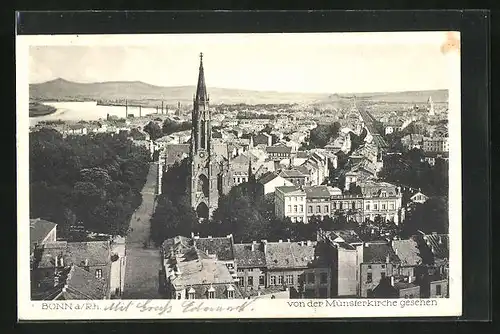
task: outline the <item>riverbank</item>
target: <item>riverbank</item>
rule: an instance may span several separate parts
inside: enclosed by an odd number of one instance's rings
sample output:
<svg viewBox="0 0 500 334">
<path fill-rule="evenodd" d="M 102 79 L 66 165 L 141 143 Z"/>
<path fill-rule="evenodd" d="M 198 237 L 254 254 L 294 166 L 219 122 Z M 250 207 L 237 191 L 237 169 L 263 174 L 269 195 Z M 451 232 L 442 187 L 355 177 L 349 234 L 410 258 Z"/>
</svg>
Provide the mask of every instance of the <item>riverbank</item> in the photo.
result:
<svg viewBox="0 0 500 334">
<path fill-rule="evenodd" d="M 30 102 L 29 105 L 29 117 L 35 117 L 46 116 L 55 113 L 57 110 L 57 108 L 37 102 Z"/>
</svg>

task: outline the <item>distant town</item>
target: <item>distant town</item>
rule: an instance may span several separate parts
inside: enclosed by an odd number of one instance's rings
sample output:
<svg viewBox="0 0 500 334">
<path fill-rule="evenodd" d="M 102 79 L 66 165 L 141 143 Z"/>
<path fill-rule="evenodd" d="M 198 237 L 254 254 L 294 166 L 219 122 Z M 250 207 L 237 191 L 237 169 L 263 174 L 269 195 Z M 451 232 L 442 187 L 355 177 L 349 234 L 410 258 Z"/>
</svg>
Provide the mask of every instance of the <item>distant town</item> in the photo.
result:
<svg viewBox="0 0 500 334">
<path fill-rule="evenodd" d="M 88 97 L 44 98 L 40 91 L 30 100 L 30 215 L 31 295 L 33 300 L 166 299 L 331 298 L 449 298 L 448 163 L 448 103 L 442 94 L 384 100 L 384 95 L 334 94 L 321 101 L 299 101 L 288 103 L 212 103 L 206 83 L 203 58 L 200 54 L 198 82 L 192 92 L 193 101 L 166 99 L 106 97 L 95 99 Z M 74 112 L 90 115 L 90 110 L 102 110 L 96 119 L 68 117 Z"/>
</svg>

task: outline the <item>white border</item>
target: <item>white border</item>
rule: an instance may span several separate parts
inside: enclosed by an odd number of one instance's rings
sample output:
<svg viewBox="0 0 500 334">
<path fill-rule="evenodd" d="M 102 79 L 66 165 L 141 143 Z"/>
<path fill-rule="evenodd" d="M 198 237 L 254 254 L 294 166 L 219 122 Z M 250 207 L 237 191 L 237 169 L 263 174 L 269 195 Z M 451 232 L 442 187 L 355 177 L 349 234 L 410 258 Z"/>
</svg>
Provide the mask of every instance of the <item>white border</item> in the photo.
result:
<svg viewBox="0 0 500 334">
<path fill-rule="evenodd" d="M 462 251 L 461 247 L 462 231 L 461 161 L 460 58 L 458 51 L 447 53 L 450 74 L 449 97 L 449 128 L 450 168 L 449 172 L 450 280 L 449 285 L 450 299 L 435 299 L 437 306 L 415 306 L 401 307 L 402 300 L 395 300 L 396 306 L 377 307 L 363 306 L 341 307 L 307 307 L 308 300 L 297 300 L 306 302 L 306 307 L 292 307 L 287 304 L 295 300 L 263 299 L 256 299 L 241 312 L 236 309 L 232 311 L 205 311 L 201 309 L 195 312 L 183 312 L 182 301 L 172 300 L 152 300 L 149 305 L 157 306 L 159 311 L 166 305 L 172 306 L 171 312 L 162 314 L 158 311 L 141 312 L 140 306 L 144 301 L 136 300 L 131 302 L 128 311 L 103 311 L 104 307 L 119 301 L 69 302 L 74 310 L 48 310 L 43 307 L 54 306 L 53 302 L 30 301 L 29 245 L 29 154 L 28 150 L 29 128 L 29 75 L 28 71 L 29 57 L 29 46 L 42 45 L 130 45 L 136 46 L 177 42 L 195 43 L 199 39 L 206 43 L 214 40 L 230 43 L 241 43 L 253 38 L 257 34 L 230 34 L 191 35 L 177 34 L 173 35 L 84 35 L 78 36 L 56 35 L 16 36 L 16 52 L 17 146 L 18 226 L 18 316 L 20 320 L 62 320 L 147 319 L 218 318 L 316 318 L 393 317 L 460 316 L 462 312 Z M 392 33 L 330 33 L 308 34 L 307 43 L 338 43 L 342 44 L 419 43 L 434 43 L 438 46 L 446 40 L 446 33 L 426 32 L 396 32 Z M 204 306 L 236 306 L 249 301 L 223 300 L 203 300 Z M 264 34 L 271 39 L 279 35 L 282 39 L 292 41 L 297 34 Z M 357 303 L 370 301 L 366 299 L 343 300 L 341 301 L 353 301 Z M 316 298 L 313 302 L 327 302 Z"/>
</svg>

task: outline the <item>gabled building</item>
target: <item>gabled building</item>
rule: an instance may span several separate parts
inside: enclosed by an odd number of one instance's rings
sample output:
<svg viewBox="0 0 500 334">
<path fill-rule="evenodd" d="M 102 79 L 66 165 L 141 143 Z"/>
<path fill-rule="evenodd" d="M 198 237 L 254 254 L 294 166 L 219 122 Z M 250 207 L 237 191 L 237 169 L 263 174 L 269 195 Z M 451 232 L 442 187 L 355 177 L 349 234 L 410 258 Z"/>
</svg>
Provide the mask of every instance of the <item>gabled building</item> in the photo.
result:
<svg viewBox="0 0 500 334">
<path fill-rule="evenodd" d="M 261 185 L 262 189 L 262 193 L 265 195 L 276 192 L 275 191 L 276 187 L 283 186 L 293 186 L 293 183 L 288 180 L 285 179 L 274 172 L 268 172 L 264 174 L 256 181 Z"/>
<path fill-rule="evenodd" d="M 264 251 L 264 245 L 260 242 L 255 241 L 249 244 L 234 244 L 235 261 L 237 268 L 237 272 L 238 286 L 242 292 L 248 294 L 254 291 L 264 290 L 267 286 L 266 281 L 266 259 Z"/>
<path fill-rule="evenodd" d="M 274 146 L 270 146 L 266 147 L 266 151 L 268 155 L 269 159 L 269 160 L 278 161 L 285 159 L 290 159 L 292 150 L 292 148 L 288 146 L 278 144 Z"/>
<path fill-rule="evenodd" d="M 303 188 L 296 186 L 280 186 L 275 188 L 275 214 L 279 219 L 290 218 L 294 222 L 307 222 L 306 203 L 306 193 Z"/>
<path fill-rule="evenodd" d="M 96 279 L 102 282 L 106 286 L 106 290 L 109 291 L 111 285 L 111 281 L 119 281 L 120 277 L 113 276 L 111 271 L 112 257 L 110 241 L 67 242 L 65 241 L 58 241 L 56 242 L 50 242 L 36 247 L 34 254 L 34 258 L 32 274 L 32 293 L 35 295 L 41 295 L 57 286 L 68 268 L 72 266 L 77 266 L 90 273 Z"/>
<path fill-rule="evenodd" d="M 268 242 L 263 239 L 264 251 L 266 257 L 268 286 L 272 287 L 276 286 L 289 288 L 291 298 L 329 298 L 331 295 L 331 270 L 327 260 L 319 250 L 315 241 L 290 242 Z"/>
</svg>

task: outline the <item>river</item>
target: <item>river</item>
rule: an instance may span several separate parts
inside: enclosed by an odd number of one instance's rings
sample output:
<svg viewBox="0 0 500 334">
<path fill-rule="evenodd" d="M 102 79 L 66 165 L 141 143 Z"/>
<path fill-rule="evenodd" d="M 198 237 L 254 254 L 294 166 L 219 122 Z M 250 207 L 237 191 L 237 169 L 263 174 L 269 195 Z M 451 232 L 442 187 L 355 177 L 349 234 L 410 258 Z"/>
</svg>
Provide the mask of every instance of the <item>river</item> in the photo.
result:
<svg viewBox="0 0 500 334">
<path fill-rule="evenodd" d="M 55 107 L 57 110 L 53 114 L 36 117 L 30 117 L 30 126 L 34 126 L 40 121 L 52 121 L 56 120 L 69 121 L 77 121 L 81 120 L 92 121 L 101 119 L 105 119 L 108 114 L 111 116 L 125 117 L 126 111 L 125 106 L 109 106 L 97 105 L 97 102 L 93 101 L 87 102 L 43 102 L 43 104 Z M 156 113 L 156 108 L 147 108 L 143 107 L 141 110 L 141 115 L 144 116 L 144 115 Z M 128 113 L 138 117 L 139 115 L 139 107 L 129 107 L 128 108 Z"/>
</svg>

